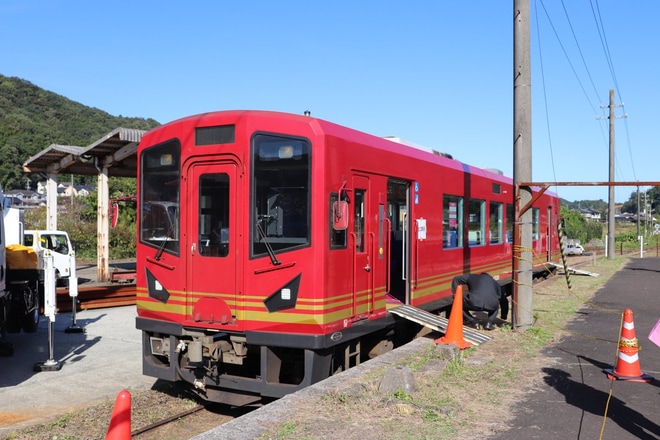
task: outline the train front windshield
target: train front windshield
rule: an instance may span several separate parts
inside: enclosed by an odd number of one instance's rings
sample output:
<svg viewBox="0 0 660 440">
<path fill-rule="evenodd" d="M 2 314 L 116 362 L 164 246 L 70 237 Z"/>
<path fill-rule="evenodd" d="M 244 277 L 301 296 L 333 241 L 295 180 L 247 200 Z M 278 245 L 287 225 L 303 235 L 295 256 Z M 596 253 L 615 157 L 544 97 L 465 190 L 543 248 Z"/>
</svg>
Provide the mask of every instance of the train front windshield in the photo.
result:
<svg viewBox="0 0 660 440">
<path fill-rule="evenodd" d="M 311 162 L 310 145 L 308 140 L 261 134 L 253 136 L 252 147 L 252 214 L 253 222 L 251 256 L 256 257 L 270 253 L 310 245 L 310 170 Z"/>
<path fill-rule="evenodd" d="M 178 141 L 171 141 L 143 152 L 141 160 L 141 202 L 140 241 L 161 250 L 178 255 L 179 249 L 180 224 L 179 219 L 180 175 L 179 167 L 180 163 L 180 146 Z"/>
</svg>

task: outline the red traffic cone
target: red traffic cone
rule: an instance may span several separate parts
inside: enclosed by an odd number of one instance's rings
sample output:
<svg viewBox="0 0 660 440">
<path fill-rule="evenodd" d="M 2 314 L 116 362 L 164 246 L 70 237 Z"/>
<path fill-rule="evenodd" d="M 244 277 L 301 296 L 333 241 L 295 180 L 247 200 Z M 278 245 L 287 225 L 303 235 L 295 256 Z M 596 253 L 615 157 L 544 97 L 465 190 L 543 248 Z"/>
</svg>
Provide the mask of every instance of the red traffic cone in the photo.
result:
<svg viewBox="0 0 660 440">
<path fill-rule="evenodd" d="M 634 326 L 633 313 L 631 309 L 627 308 L 624 312 L 621 333 L 618 350 L 618 356 L 616 368 L 603 370 L 610 380 L 620 380 L 642 382 L 650 382 L 653 377 L 641 371 L 638 353 L 639 349 Z"/>
<path fill-rule="evenodd" d="M 464 349 L 472 345 L 470 342 L 465 340 L 463 334 L 463 306 L 462 285 L 458 285 L 453 301 L 451 312 L 446 331 L 445 336 L 435 340 L 435 344 L 455 344 L 460 349 Z"/>
<path fill-rule="evenodd" d="M 131 440 L 131 396 L 129 392 L 123 389 L 117 396 L 113 410 L 108 430 L 105 439 L 108 440 Z"/>
</svg>

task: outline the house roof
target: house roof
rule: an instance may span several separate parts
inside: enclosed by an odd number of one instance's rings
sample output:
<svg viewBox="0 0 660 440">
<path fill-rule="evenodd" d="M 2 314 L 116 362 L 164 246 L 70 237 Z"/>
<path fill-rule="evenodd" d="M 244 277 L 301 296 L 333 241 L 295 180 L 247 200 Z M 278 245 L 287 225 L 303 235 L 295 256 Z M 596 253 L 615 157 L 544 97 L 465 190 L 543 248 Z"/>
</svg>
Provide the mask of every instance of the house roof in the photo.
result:
<svg viewBox="0 0 660 440">
<path fill-rule="evenodd" d="M 90 175 L 98 175 L 101 167 L 107 167 L 109 176 L 126 177 L 137 177 L 137 146 L 145 130 L 118 128 L 86 147 L 52 144 L 44 150 L 28 159 L 23 165 L 24 172 Z"/>
<path fill-rule="evenodd" d="M 21 197 L 25 198 L 25 197 L 29 198 L 31 197 L 40 196 L 38 193 L 32 190 L 20 189 L 12 189 L 14 190 L 9 190 L 3 193 L 6 196 Z"/>
</svg>

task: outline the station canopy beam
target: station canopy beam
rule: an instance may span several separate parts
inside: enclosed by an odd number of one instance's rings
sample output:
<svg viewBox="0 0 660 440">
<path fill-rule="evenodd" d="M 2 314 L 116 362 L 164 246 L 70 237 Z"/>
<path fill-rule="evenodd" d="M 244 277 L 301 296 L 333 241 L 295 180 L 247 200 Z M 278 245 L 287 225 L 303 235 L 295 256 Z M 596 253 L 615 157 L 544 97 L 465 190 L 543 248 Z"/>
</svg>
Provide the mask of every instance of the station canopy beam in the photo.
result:
<svg viewBox="0 0 660 440">
<path fill-rule="evenodd" d="M 97 268 L 99 281 L 109 281 L 109 200 L 108 177 L 137 177 L 137 146 L 145 132 L 144 130 L 118 128 L 86 147 L 53 144 L 27 160 L 23 165 L 23 171 L 29 173 L 41 173 L 47 176 L 47 229 L 57 229 L 57 179 L 60 174 L 97 176 L 98 205 L 97 210 Z"/>
</svg>

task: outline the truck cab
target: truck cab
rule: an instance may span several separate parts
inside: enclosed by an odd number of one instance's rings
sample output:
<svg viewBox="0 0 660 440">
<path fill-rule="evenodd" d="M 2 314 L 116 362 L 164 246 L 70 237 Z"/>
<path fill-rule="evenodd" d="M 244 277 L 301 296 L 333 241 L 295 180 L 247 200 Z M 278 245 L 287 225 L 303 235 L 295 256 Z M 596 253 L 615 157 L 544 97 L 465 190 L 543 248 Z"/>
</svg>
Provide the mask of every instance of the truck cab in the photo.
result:
<svg viewBox="0 0 660 440">
<path fill-rule="evenodd" d="M 56 273 L 56 277 L 58 284 L 64 284 L 71 274 L 71 266 L 73 258 L 73 247 L 68 235 L 65 231 L 40 230 L 24 230 L 23 243 L 25 246 L 32 247 L 41 259 L 45 250 L 49 250 L 53 258 L 53 263 Z"/>
</svg>

